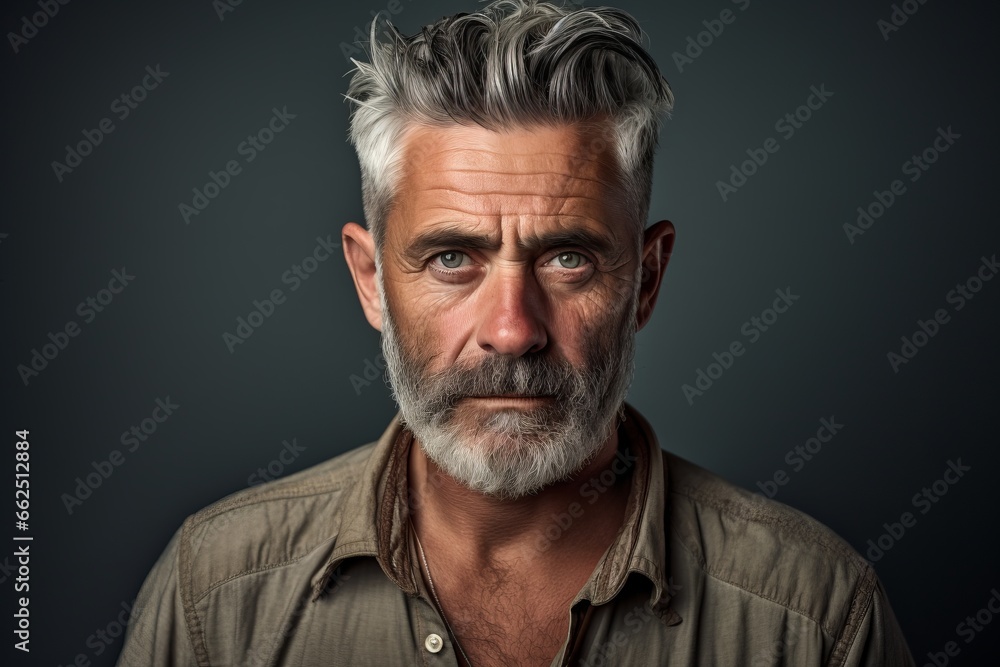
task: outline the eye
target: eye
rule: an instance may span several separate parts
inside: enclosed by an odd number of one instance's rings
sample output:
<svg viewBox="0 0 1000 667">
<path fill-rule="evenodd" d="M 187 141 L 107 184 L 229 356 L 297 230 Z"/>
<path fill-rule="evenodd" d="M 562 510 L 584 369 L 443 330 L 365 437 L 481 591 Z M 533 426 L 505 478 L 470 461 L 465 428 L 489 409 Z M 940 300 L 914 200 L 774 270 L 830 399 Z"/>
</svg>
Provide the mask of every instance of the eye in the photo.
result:
<svg viewBox="0 0 1000 667">
<path fill-rule="evenodd" d="M 456 251 L 449 251 L 438 254 L 435 259 L 439 260 L 442 266 L 449 269 L 456 269 L 463 265 L 464 261 L 468 256 L 464 253 Z"/>
<path fill-rule="evenodd" d="M 552 261 L 556 261 L 561 268 L 570 269 L 575 269 L 586 264 L 590 261 L 580 253 L 576 252 L 564 252 L 556 256 Z"/>
</svg>

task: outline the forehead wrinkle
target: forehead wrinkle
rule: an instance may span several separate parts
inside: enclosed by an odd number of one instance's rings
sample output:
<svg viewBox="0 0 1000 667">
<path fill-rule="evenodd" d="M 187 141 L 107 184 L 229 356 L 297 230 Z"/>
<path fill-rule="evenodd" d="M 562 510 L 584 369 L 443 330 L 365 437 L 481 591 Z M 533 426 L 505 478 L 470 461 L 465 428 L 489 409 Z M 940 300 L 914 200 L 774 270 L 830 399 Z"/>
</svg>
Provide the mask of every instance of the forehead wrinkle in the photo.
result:
<svg viewBox="0 0 1000 667">
<path fill-rule="evenodd" d="M 417 219 L 434 211 L 433 216 L 438 219 L 453 212 L 463 218 L 504 220 L 512 217 L 530 219 L 584 219 L 595 222 L 600 225 L 602 221 L 612 219 L 611 212 L 606 210 L 599 199 L 551 197 L 543 199 L 535 195 L 513 197 L 496 197 L 488 195 L 454 195 L 446 202 L 436 202 L 426 207 L 418 204 L 412 209 L 416 214 Z"/>
<path fill-rule="evenodd" d="M 531 172 L 520 171 L 510 172 L 496 170 L 474 169 L 451 169 L 446 170 L 450 173 L 479 173 L 490 176 L 507 176 L 524 177 L 526 178 L 547 175 L 559 176 L 567 179 L 597 183 L 603 185 L 608 186 L 611 184 L 605 179 L 596 177 L 592 178 L 569 172 L 544 170 L 543 171 Z"/>
<path fill-rule="evenodd" d="M 585 164 L 611 166 L 604 160 L 599 159 L 601 153 L 593 154 L 594 158 L 586 158 L 578 153 L 571 152 L 567 153 L 541 150 L 521 153 L 507 150 L 492 150 L 483 146 L 451 146 L 447 144 L 454 138 L 450 137 L 435 144 L 436 148 L 425 148 L 421 150 L 427 158 L 436 158 L 453 155 L 462 156 L 467 153 L 471 153 L 468 159 L 473 164 L 481 163 L 484 155 L 497 158 L 499 162 L 510 159 L 520 163 L 525 159 L 563 158 L 567 161 L 578 162 Z"/>
<path fill-rule="evenodd" d="M 486 195 L 521 197 L 530 197 L 557 200 L 581 199 L 599 202 L 603 202 L 606 200 L 602 197 L 590 196 L 576 193 L 570 194 L 552 194 L 544 192 L 520 192 L 514 193 L 507 191 L 484 191 L 468 192 L 448 187 L 423 188 L 421 192 L 428 192 L 443 191 L 452 193 L 459 196 L 474 197 L 478 197 Z"/>
<path fill-rule="evenodd" d="M 444 211 L 449 214 L 456 213 L 469 218 L 463 218 L 455 215 L 453 219 L 439 220 L 429 224 L 436 224 L 440 222 L 460 222 L 467 219 L 475 219 L 476 225 L 481 221 L 497 221 L 505 217 L 499 214 L 481 214 L 474 211 L 455 207 L 454 206 L 428 206 L 423 210 L 430 211 Z M 601 219 L 584 214 L 559 212 L 555 213 L 538 213 L 534 212 L 529 214 L 523 214 L 524 217 L 553 218 L 563 218 L 571 220 L 580 220 L 595 223 L 599 226 L 603 224 Z M 515 214 L 508 214 L 508 217 Z"/>
<path fill-rule="evenodd" d="M 473 147 L 465 147 L 452 151 L 428 154 L 443 160 L 451 158 L 456 168 L 475 168 L 485 162 L 492 168 L 508 163 L 520 165 L 527 163 L 545 168 L 549 165 L 571 164 L 596 168 L 603 166 L 610 166 L 600 159 L 601 154 L 571 150 L 567 152 L 556 151 L 540 146 L 529 152 L 496 151 L 480 145 Z"/>
<path fill-rule="evenodd" d="M 527 152 L 516 152 L 512 150 L 518 142 L 516 137 L 470 127 L 438 128 L 422 126 L 412 126 L 403 136 L 404 151 L 407 165 L 423 171 L 426 164 L 456 162 L 448 168 L 458 171 L 470 166 L 472 170 L 480 170 L 485 161 L 487 165 L 486 171 L 506 174 L 505 164 L 523 165 L 527 162 L 543 165 L 574 165 L 573 172 L 610 170 L 615 174 L 617 162 L 616 156 L 609 150 L 597 152 L 584 147 L 587 140 L 582 129 L 568 125 L 565 129 L 576 130 L 568 141 L 564 137 L 557 140 L 564 145 L 579 147 L 577 151 L 562 152 L 550 142 L 560 130 L 552 128 L 517 128 L 522 132 L 535 135 L 541 143 L 549 142 L 549 147 L 540 144 L 537 149 Z"/>
<path fill-rule="evenodd" d="M 555 128 L 546 126 L 515 128 L 509 133 L 489 131 L 482 128 L 465 126 L 441 127 L 412 125 L 403 136 L 406 180 L 420 181 L 430 177 L 435 172 L 480 173 L 489 178 L 499 175 L 524 176 L 526 168 L 535 174 L 550 173 L 563 179 L 573 179 L 583 182 L 593 182 L 614 190 L 620 187 L 616 156 L 612 150 L 595 151 L 588 144 L 588 128 L 569 124 Z M 532 147 L 530 151 L 516 150 L 526 145 Z"/>
<path fill-rule="evenodd" d="M 530 214 L 491 215 L 483 216 L 471 215 L 463 220 L 449 217 L 426 221 L 416 236 L 453 234 L 474 237 L 489 238 L 491 243 L 503 236 L 504 230 L 512 230 L 518 237 L 531 238 L 570 236 L 578 233 L 582 238 L 603 236 L 618 240 L 617 230 L 595 218 L 579 215 L 569 215 L 560 213 L 546 214 Z M 531 224 L 534 218 L 555 219 L 555 222 L 547 222 L 542 225 Z M 518 230 L 529 229 L 527 233 Z M 496 246 L 500 245 L 499 241 L 495 241 Z"/>
<path fill-rule="evenodd" d="M 408 217 L 414 222 L 409 225 L 411 239 L 445 228 L 453 228 L 455 232 L 470 235 L 492 234 L 497 230 L 507 230 L 512 223 L 519 229 L 533 229 L 532 236 L 553 236 L 555 231 L 572 232 L 581 228 L 593 235 L 608 238 L 607 249 L 624 247 L 622 233 L 627 231 L 617 218 L 602 205 L 603 201 L 597 198 L 520 196 L 516 202 L 497 200 L 492 197 L 480 195 L 452 194 L 446 201 L 411 201 Z M 508 231 L 500 236 L 509 236 Z"/>
<path fill-rule="evenodd" d="M 619 224 L 620 185 L 612 154 L 587 152 L 585 138 L 541 132 L 538 136 L 538 151 L 510 151 L 523 146 L 536 146 L 535 139 L 530 135 L 514 136 L 507 142 L 502 135 L 467 128 L 429 129 L 408 134 L 405 139 L 409 153 L 399 194 L 405 193 L 407 214 L 396 218 L 411 231 L 404 236 L 423 233 L 429 219 L 445 220 L 453 215 L 452 223 L 463 221 L 464 231 L 470 232 L 484 223 L 493 228 L 498 222 L 505 229 L 507 219 L 547 221 L 546 227 L 563 219 L 572 227 L 584 223 L 614 241 L 615 246 L 622 246 Z"/>
<path fill-rule="evenodd" d="M 548 197 L 544 211 L 530 210 L 510 210 L 509 202 L 492 202 L 479 196 L 464 196 L 459 204 L 452 200 L 427 205 L 415 204 L 415 219 L 424 219 L 415 235 L 422 236 L 442 228 L 453 228 L 456 232 L 473 236 L 492 232 L 498 228 L 507 230 L 512 223 L 519 229 L 531 230 L 526 236 L 536 238 L 564 236 L 568 238 L 581 231 L 579 240 L 562 242 L 556 245 L 571 245 L 575 243 L 599 251 L 610 260 L 614 250 L 624 247 L 622 234 L 627 230 L 615 221 L 613 216 L 602 207 L 597 210 L 588 202 L 601 200 L 593 198 L 583 199 L 588 204 L 582 206 L 571 197 Z M 547 244 L 535 240 L 529 245 L 536 250 Z M 462 206 L 467 200 L 479 204 L 479 209 Z M 527 208 L 537 208 L 539 198 L 535 197 Z M 593 237 L 587 242 L 586 235 Z"/>
<path fill-rule="evenodd" d="M 429 165 L 418 173 L 413 180 L 423 191 L 448 190 L 473 194 L 535 194 L 545 196 L 567 196 L 594 189 L 594 184 L 610 191 L 616 185 L 599 174 L 590 174 L 591 170 L 577 170 L 555 169 L 504 171 L 485 168 L 457 169 L 447 165 Z"/>
</svg>

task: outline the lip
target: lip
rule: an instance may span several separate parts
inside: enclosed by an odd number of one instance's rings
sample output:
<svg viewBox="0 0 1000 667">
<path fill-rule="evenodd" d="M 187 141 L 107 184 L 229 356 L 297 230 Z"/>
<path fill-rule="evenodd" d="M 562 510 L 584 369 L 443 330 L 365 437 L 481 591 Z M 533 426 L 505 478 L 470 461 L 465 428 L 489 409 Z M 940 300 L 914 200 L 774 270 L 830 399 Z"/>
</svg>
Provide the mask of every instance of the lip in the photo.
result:
<svg viewBox="0 0 1000 667">
<path fill-rule="evenodd" d="M 499 394 L 495 395 L 469 396 L 463 398 L 476 401 L 497 403 L 500 404 L 521 404 L 541 402 L 554 400 L 554 396 L 548 395 L 532 395 L 510 394 Z"/>
<path fill-rule="evenodd" d="M 465 398 L 482 399 L 505 399 L 528 400 L 533 400 L 550 399 L 554 397 L 550 395 L 526 395 L 509 393 L 507 394 L 484 395 L 476 396 L 468 396 Z"/>
</svg>

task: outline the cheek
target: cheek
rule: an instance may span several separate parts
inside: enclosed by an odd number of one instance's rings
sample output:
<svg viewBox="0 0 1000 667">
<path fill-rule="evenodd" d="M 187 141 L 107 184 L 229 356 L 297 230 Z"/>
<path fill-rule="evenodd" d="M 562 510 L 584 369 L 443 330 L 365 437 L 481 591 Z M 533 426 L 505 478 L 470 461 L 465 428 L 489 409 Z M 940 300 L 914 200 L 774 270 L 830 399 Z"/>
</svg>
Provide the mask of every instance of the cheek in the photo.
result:
<svg viewBox="0 0 1000 667">
<path fill-rule="evenodd" d="M 396 318 L 398 334 L 413 357 L 421 361 L 421 365 L 433 371 L 438 371 L 452 366 L 472 336 L 471 304 L 451 299 L 443 299 L 425 291 L 414 290 L 414 294 L 407 294 L 407 290 L 402 290 L 398 299 L 394 300 L 393 314 L 398 314 Z"/>
<path fill-rule="evenodd" d="M 590 308 L 566 320 L 567 324 L 563 337 L 565 344 L 562 354 L 570 361 L 579 367 L 604 362 L 604 357 L 613 354 L 617 339 L 623 335 L 629 335 L 623 319 L 629 317 L 626 304 L 622 304 L 616 310 L 610 308 L 600 309 Z"/>
<path fill-rule="evenodd" d="M 587 343 L 591 327 L 585 312 L 564 306 L 555 309 L 549 328 L 550 335 L 549 342 L 550 350 L 560 357 L 579 367 L 585 361 Z"/>
<path fill-rule="evenodd" d="M 576 365 L 586 363 L 588 355 L 599 342 L 616 333 L 621 328 L 622 318 L 626 316 L 625 304 L 619 299 L 598 300 L 586 298 L 570 300 L 556 304 L 553 310 L 552 327 L 552 342 L 558 346 L 560 354 Z"/>
</svg>

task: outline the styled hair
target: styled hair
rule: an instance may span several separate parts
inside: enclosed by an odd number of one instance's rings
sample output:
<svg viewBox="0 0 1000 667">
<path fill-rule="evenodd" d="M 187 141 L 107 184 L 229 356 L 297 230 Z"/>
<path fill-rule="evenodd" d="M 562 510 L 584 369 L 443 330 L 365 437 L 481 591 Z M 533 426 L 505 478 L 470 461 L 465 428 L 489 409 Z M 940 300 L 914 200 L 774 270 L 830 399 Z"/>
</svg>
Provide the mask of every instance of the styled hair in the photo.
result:
<svg viewBox="0 0 1000 667">
<path fill-rule="evenodd" d="M 382 42 L 377 33 L 378 18 L 371 23 L 370 64 L 351 59 L 356 66 L 346 96 L 352 103 L 350 139 L 358 154 L 361 172 L 364 213 L 378 253 L 403 165 L 403 135 L 414 123 L 430 126 L 477 125 L 494 132 L 541 125 L 577 124 L 596 134 L 588 145 L 593 156 L 612 148 L 625 198 L 641 237 L 649 207 L 654 156 L 662 117 L 673 108 L 673 94 L 653 59 L 641 45 L 642 32 L 634 17 L 621 10 L 605 7 L 583 9 L 527 0 L 495 0 L 478 11 L 443 18 L 411 36 L 405 36 L 389 23 Z"/>
</svg>

